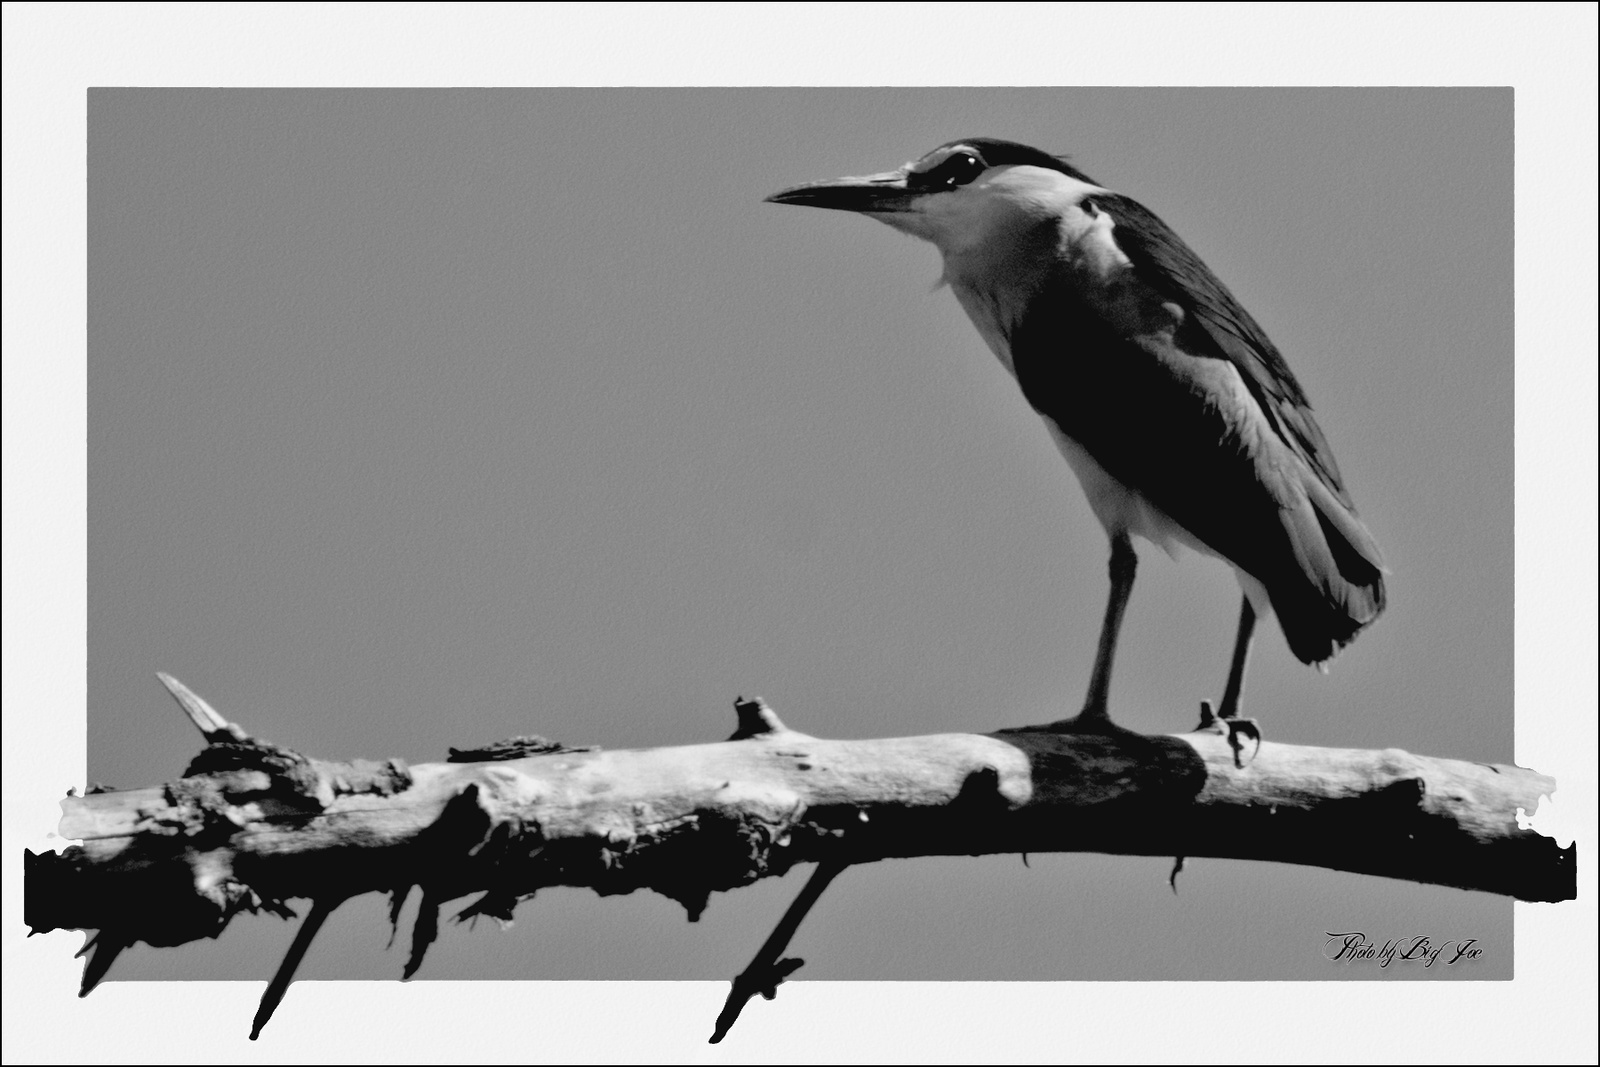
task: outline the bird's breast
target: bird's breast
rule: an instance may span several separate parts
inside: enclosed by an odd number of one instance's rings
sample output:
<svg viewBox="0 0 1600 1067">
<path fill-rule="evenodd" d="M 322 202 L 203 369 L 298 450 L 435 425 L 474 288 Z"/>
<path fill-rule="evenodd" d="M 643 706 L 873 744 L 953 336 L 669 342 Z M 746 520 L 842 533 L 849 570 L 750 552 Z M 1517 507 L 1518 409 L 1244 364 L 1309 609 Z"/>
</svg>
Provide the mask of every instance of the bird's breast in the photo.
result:
<svg viewBox="0 0 1600 1067">
<path fill-rule="evenodd" d="M 1109 535 L 1125 533 L 1141 536 L 1173 556 L 1181 545 L 1212 557 L 1219 555 L 1137 490 L 1128 486 L 1111 474 L 1078 442 L 1047 416 L 1041 416 L 1054 443 L 1076 475 L 1094 514 Z"/>
<path fill-rule="evenodd" d="M 951 288 L 961 306 L 973 323 L 982 339 L 1004 368 L 1015 378 L 1016 371 L 1010 345 L 1011 326 L 1025 310 L 1025 301 L 1019 305 L 1017 295 L 1007 291 L 964 285 L 952 280 Z"/>
</svg>

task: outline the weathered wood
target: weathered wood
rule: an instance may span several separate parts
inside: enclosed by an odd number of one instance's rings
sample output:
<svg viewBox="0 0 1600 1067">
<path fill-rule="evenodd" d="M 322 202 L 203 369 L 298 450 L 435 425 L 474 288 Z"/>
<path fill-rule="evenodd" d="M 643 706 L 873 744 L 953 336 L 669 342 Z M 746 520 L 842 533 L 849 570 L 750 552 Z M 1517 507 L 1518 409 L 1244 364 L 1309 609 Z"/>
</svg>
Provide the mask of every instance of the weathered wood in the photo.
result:
<svg viewBox="0 0 1600 1067">
<path fill-rule="evenodd" d="M 714 891 L 731 889 L 815 860 L 819 870 L 731 991 L 711 1040 L 720 1041 L 752 995 L 770 996 L 801 960 L 779 958 L 800 920 L 832 878 L 849 865 L 892 857 L 1076 850 L 1179 857 L 1212 856 L 1300 863 L 1545 900 L 1575 897 L 1575 851 L 1518 824 L 1556 782 L 1523 768 L 1427 758 L 1397 750 L 1369 751 L 1263 744 L 1246 764 L 1236 738 L 1215 732 L 1147 737 L 1103 723 L 1088 731 L 1067 722 L 973 734 L 848 741 L 824 740 L 789 730 L 761 701 L 737 701 L 738 728 L 727 742 L 643 750 L 572 749 L 537 737 L 516 738 L 432 764 L 319 761 L 253 738 L 174 679 L 161 678 L 209 743 L 181 778 L 164 786 L 65 799 L 60 836 L 80 842 L 60 854 L 25 855 L 25 919 L 36 932 L 62 928 L 94 929 L 80 995 L 92 990 L 121 951 L 138 942 L 165 947 L 216 935 L 241 911 L 269 910 L 289 918 L 289 898 L 312 898 L 313 909 L 263 998 L 250 1035 L 256 1038 L 283 996 L 307 947 L 337 903 L 370 890 L 392 893 L 394 918 L 413 885 L 423 889 L 404 976 L 415 974 L 436 935 L 442 902 L 481 892 L 456 918 L 485 914 L 508 920 L 517 905 L 547 885 L 587 886 L 604 896 L 647 888 L 679 901 L 696 920 Z"/>
<path fill-rule="evenodd" d="M 1574 851 L 1517 824 L 1517 811 L 1531 812 L 1556 783 L 1524 768 L 1428 758 L 1403 752 L 1312 748 L 1267 742 L 1243 769 L 1222 736 L 1063 732 L 1049 727 L 873 740 L 829 741 L 788 730 L 763 708 L 768 720 L 727 742 L 643 750 L 559 750 L 495 761 L 424 764 L 326 763 L 258 743 L 215 744 L 181 780 L 155 788 L 67 798 L 60 834 L 82 844 L 29 861 L 26 919 L 34 929 L 79 928 L 114 931 L 119 940 L 169 945 L 216 934 L 237 911 L 281 906 L 290 897 L 328 897 L 422 886 L 434 903 L 483 891 L 468 911 L 508 917 L 517 903 L 545 885 L 587 886 L 604 895 L 649 888 L 680 902 L 696 918 L 710 895 L 816 860 L 866 862 L 887 857 L 1057 851 L 1242 858 L 1306 864 L 1544 900 L 1570 899 L 1575 892 Z"/>
</svg>

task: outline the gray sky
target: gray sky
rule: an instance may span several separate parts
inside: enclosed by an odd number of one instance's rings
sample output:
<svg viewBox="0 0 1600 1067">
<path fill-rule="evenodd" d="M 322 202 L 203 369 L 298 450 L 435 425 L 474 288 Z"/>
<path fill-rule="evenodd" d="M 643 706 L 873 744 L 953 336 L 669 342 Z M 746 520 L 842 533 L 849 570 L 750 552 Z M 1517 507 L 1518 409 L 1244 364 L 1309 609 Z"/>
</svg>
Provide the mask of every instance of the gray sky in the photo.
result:
<svg viewBox="0 0 1600 1067">
<path fill-rule="evenodd" d="M 1294 661 L 1273 623 L 1259 635 L 1246 701 L 1272 740 L 1512 760 L 1512 95 L 1510 90 L 515 90 L 96 90 L 88 96 L 88 777 L 121 787 L 170 779 L 196 745 L 152 673 L 171 671 L 256 734 L 322 757 L 441 758 L 447 748 L 532 730 L 570 743 L 627 748 L 720 739 L 732 729 L 732 698 L 759 693 L 796 729 L 836 738 L 987 729 L 1068 715 L 1081 699 L 1104 597 L 1106 541 L 1069 470 L 937 277 L 937 254 L 866 219 L 761 204 L 764 195 L 802 180 L 887 169 L 957 135 L 998 135 L 1069 153 L 1095 179 L 1148 205 L 1185 237 L 1260 321 L 1296 370 L 1393 573 L 1390 611 L 1322 676 Z M 1166 860 L 1073 855 L 886 862 L 846 872 L 795 939 L 807 980 L 1375 979 L 1321 959 L 1325 929 L 1480 938 L 1489 959 L 1428 979 L 1510 978 L 1512 905 L 1490 896 L 1311 869 L 1197 859 L 1169 892 Z M 444 927 L 421 979 L 725 979 L 742 967 L 801 883 L 801 873 L 715 898 L 697 926 L 665 899 L 552 889 L 521 908 L 514 929 Z M 1154 733 L 1190 729 L 1198 700 L 1220 691 L 1238 595 L 1225 566 L 1144 546 L 1112 699 L 1119 722 Z M 291 925 L 243 919 L 215 943 L 127 953 L 113 978 L 264 979 L 293 934 Z M 373 897 L 340 910 L 304 965 L 306 979 L 394 978 L 402 962 Z"/>
<path fill-rule="evenodd" d="M 1322 676 L 1294 661 L 1275 626 L 1263 634 L 1246 699 L 1273 739 L 1491 760 L 1511 758 L 1511 93 L 1507 90 L 98 90 L 89 95 L 89 776 L 118 785 L 159 781 L 193 739 L 149 674 L 169 669 L 256 733 L 322 755 L 439 759 L 447 748 L 532 730 L 569 742 L 625 748 L 723 738 L 736 694 L 760 693 L 797 729 L 835 738 L 986 729 L 1065 716 L 1080 703 L 1105 595 L 1106 542 L 1067 467 L 938 278 L 936 253 L 865 219 L 762 204 L 763 195 L 800 180 L 888 168 L 966 130 L 1068 150 L 1083 169 L 1166 216 L 1257 315 L 1297 369 L 1393 571 L 1390 612 Z M 1446 925 L 1502 947 L 1473 977 L 1509 976 L 1510 902 L 1490 896 L 1274 865 L 1197 861 L 1172 897 L 1163 860 L 1049 856 L 1028 870 L 1014 857 L 887 862 L 844 877 L 796 943 L 813 978 L 1321 978 L 1364 973 L 1331 967 L 1297 929 Z M 720 978 L 793 885 L 717 897 L 697 928 L 663 900 L 552 890 L 511 931 L 450 932 L 427 962 L 428 977 Z M 1187 730 L 1225 672 L 1238 591 L 1226 566 L 1191 555 L 1174 562 L 1146 547 L 1113 692 L 1118 720 L 1145 731 Z M 265 918 L 211 947 L 132 955 L 117 977 L 258 976 L 246 939 L 277 945 L 291 929 Z M 353 904 L 306 965 L 312 978 L 391 976 L 377 902 Z"/>
</svg>

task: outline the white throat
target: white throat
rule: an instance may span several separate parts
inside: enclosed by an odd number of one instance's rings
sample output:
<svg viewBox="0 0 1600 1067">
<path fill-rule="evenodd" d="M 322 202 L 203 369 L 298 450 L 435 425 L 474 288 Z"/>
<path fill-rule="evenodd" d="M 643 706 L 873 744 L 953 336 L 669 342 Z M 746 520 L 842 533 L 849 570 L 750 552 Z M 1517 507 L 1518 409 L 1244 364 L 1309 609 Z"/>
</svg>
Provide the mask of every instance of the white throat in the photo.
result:
<svg viewBox="0 0 1600 1067">
<path fill-rule="evenodd" d="M 915 211 L 875 216 L 893 227 L 932 242 L 943 255 L 943 282 L 948 284 L 987 345 L 1009 372 L 1015 373 L 1007 338 L 1054 267 L 1065 264 L 1091 286 L 1102 286 L 1125 269 L 1129 261 L 1114 244 L 1112 218 L 1083 205 L 1086 198 L 1109 191 L 1051 169 L 1028 165 L 994 167 L 968 186 L 927 196 Z"/>
</svg>

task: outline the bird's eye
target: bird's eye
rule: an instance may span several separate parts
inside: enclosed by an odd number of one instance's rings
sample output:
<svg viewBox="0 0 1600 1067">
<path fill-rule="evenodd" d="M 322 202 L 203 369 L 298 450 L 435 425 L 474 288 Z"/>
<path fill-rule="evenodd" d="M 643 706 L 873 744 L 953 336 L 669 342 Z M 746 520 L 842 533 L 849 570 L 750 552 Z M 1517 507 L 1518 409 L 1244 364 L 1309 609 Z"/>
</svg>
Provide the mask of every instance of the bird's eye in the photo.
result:
<svg viewBox="0 0 1600 1067">
<path fill-rule="evenodd" d="M 917 188 L 929 190 L 952 189 L 969 183 L 985 170 L 986 166 L 980 158 L 969 152 L 955 152 L 927 171 L 912 175 L 910 181 Z"/>
</svg>

